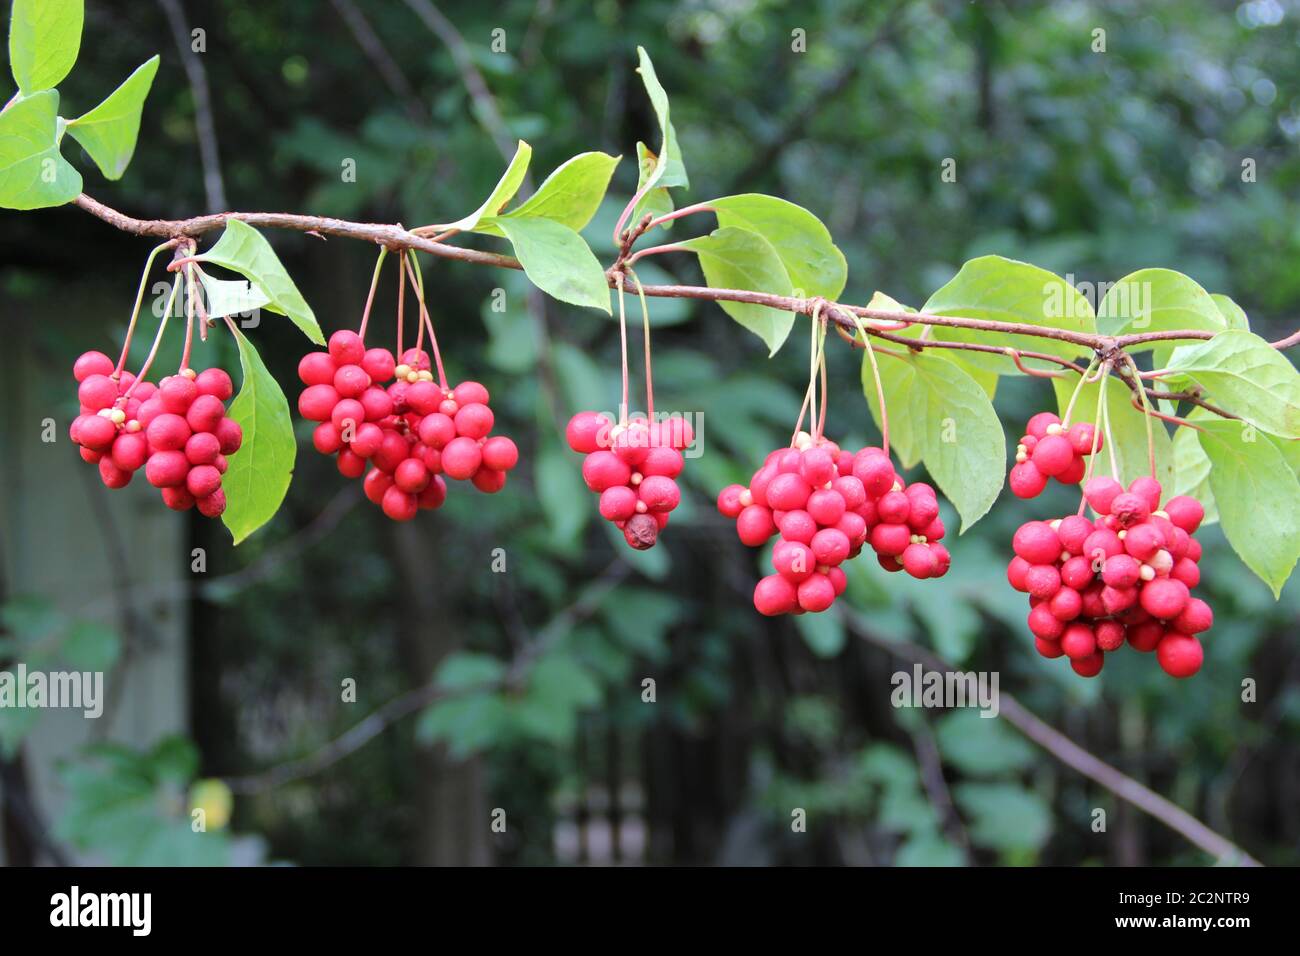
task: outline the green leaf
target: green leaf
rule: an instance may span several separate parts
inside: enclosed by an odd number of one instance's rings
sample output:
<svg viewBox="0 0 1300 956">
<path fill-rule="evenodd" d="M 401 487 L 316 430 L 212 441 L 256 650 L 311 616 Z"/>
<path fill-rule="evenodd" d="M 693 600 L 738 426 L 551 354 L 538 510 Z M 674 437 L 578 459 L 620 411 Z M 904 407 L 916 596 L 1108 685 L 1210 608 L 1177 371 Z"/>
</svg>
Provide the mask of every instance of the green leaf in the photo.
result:
<svg viewBox="0 0 1300 956">
<path fill-rule="evenodd" d="M 1052 828 L 1051 810 L 1040 796 L 1015 784 L 963 783 L 954 788 L 953 792 L 957 805 L 971 821 L 969 832 L 974 843 L 1004 851 L 1033 851 L 1041 847 L 1050 835 Z"/>
<path fill-rule="evenodd" d="M 1225 294 L 1211 294 L 1211 298 L 1215 303 L 1224 321 L 1225 326 L 1230 329 L 1240 329 L 1249 331 L 1249 320 L 1247 314 L 1236 302 Z"/>
<path fill-rule="evenodd" d="M 67 76 L 78 58 L 84 16 L 84 0 L 14 0 L 9 38 L 9 49 L 12 73 L 21 92 L 25 95 L 51 89 Z"/>
<path fill-rule="evenodd" d="M 553 541 L 562 547 L 574 543 L 587 523 L 590 509 L 584 506 L 587 490 L 581 478 L 579 459 L 553 443 L 546 443 L 537 461 L 534 478 L 537 494 L 548 523 Z"/>
<path fill-rule="evenodd" d="M 1105 437 L 1113 440 L 1109 448 L 1103 445 L 1093 467 L 1093 474 L 1111 474 L 1111 451 L 1113 447 L 1120 480 L 1126 485 L 1138 476 L 1151 474 L 1147 432 L 1147 417 L 1132 405 L 1132 393 L 1121 381 L 1112 376 L 1106 388 L 1106 405 L 1110 418 L 1110 435 Z M 1166 490 L 1175 486 L 1175 472 L 1172 442 L 1164 424 L 1155 418 L 1150 423 L 1156 459 L 1156 478 Z M 1100 382 L 1083 386 L 1075 405 L 1070 424 L 1082 421 L 1095 422 Z M 1053 380 L 1059 412 L 1063 416 L 1078 380 L 1075 375 Z"/>
<path fill-rule="evenodd" d="M 82 190 L 82 177 L 60 154 L 57 141 L 57 111 L 59 96 L 54 90 L 32 95 L 18 101 L 0 114 L 0 207 L 25 210 L 62 205 L 74 199 Z"/>
<path fill-rule="evenodd" d="M 1217 331 L 1225 327 L 1224 318 L 1214 300 L 1200 285 L 1187 276 L 1171 270 L 1154 268 L 1137 271 L 1117 281 L 1107 291 L 1098 307 L 1098 331 L 1108 335 L 1193 329 Z M 1130 350 L 1152 349 L 1156 342 L 1130 346 Z"/>
<path fill-rule="evenodd" d="M 777 251 L 767 239 L 755 232 L 735 227 L 722 227 L 707 235 L 677 243 L 679 249 L 696 252 L 707 282 L 716 287 L 757 291 L 789 296 L 794 292 L 790 277 Z M 740 324 L 761 338 L 768 346 L 770 355 L 774 355 L 785 341 L 794 323 L 795 313 L 747 303 L 720 301 L 719 305 Z"/>
<path fill-rule="evenodd" d="M 493 694 L 473 694 L 465 697 L 455 697 L 437 702 L 423 713 L 416 727 L 417 738 L 427 742 L 446 741 L 453 758 L 460 759 L 493 746 L 510 725 L 510 709 L 500 696 Z"/>
<path fill-rule="evenodd" d="M 1234 329 L 1218 333 L 1210 340 L 1175 348 L 1168 365 L 1207 390 L 1215 401 L 1266 432 L 1290 439 L 1300 438 L 1300 374 L 1287 358 L 1257 335 L 1243 330 Z"/>
<path fill-rule="evenodd" d="M 932 477 L 962 517 L 962 534 L 988 512 L 1001 490 L 1005 477 L 1005 435 L 986 390 L 959 366 L 946 358 L 928 351 L 897 358 L 890 355 L 877 355 L 889 418 L 891 445 L 907 468 L 922 460 Z M 882 418 L 869 359 L 863 354 L 862 387 L 878 425 Z"/>
<path fill-rule="evenodd" d="M 1195 428 L 1180 427 L 1176 430 L 1173 440 L 1175 479 L 1172 494 L 1196 497 L 1201 503 L 1205 512 L 1203 523 L 1209 524 L 1219 521 L 1217 505 L 1208 481 L 1212 463 L 1197 440 Z M 1190 419 L 1196 420 L 1197 416 L 1193 414 Z"/>
<path fill-rule="evenodd" d="M 111 668 L 120 655 L 121 643 L 115 630 L 105 625 L 90 621 L 79 621 L 71 627 L 61 642 L 61 658 L 74 669 L 95 672 L 103 672 Z"/>
<path fill-rule="evenodd" d="M 451 223 L 441 224 L 436 227 L 440 230 L 456 229 L 462 231 L 474 231 L 485 218 L 498 216 L 504 207 L 519 189 L 526 175 L 533 149 L 527 142 L 519 139 L 515 155 L 502 176 L 488 197 L 478 209 L 461 219 Z"/>
<path fill-rule="evenodd" d="M 291 480 L 296 454 L 296 445 L 288 403 L 279 385 L 266 368 L 256 350 L 244 335 L 235 331 L 243 375 L 241 388 L 230 407 L 229 414 L 243 429 L 242 447 L 230 457 L 229 469 L 223 479 L 228 505 L 222 518 L 237 545 L 272 518 L 282 503 Z"/>
<path fill-rule="evenodd" d="M 199 278 L 206 297 L 205 307 L 209 317 L 215 319 L 230 316 L 241 316 L 248 315 L 268 304 L 270 299 L 261 289 L 246 280 L 222 280 L 202 271 Z"/>
<path fill-rule="evenodd" d="M 1269 586 L 1277 599 L 1300 556 L 1300 485 L 1293 467 L 1274 443 L 1251 427 L 1237 421 L 1204 419 L 1198 422 L 1203 431 L 1197 432 L 1197 439 L 1212 464 L 1208 478 L 1219 511 L 1220 523 L 1229 543 L 1249 568 Z"/>
<path fill-rule="evenodd" d="M 530 197 L 503 218 L 546 218 L 560 223 L 575 231 L 581 231 L 590 221 L 599 207 L 614 171 L 621 158 L 600 152 L 586 152 L 573 157 L 554 170 Z M 487 232 L 496 227 L 483 227 L 478 231 Z"/>
<path fill-rule="evenodd" d="M 960 848 L 932 831 L 919 833 L 907 839 L 900 848 L 893 861 L 895 866 L 918 867 L 957 867 L 965 865 L 965 856 Z"/>
<path fill-rule="evenodd" d="M 505 673 L 505 665 L 497 658 L 490 655 L 470 652 L 458 652 L 450 655 L 439 665 L 435 678 L 435 685 L 441 689 L 451 691 L 463 691 L 476 688 L 485 689 L 501 680 Z"/>
<path fill-rule="evenodd" d="M 266 307 L 272 311 L 285 315 L 315 344 L 325 346 L 325 340 L 313 312 L 280 262 L 269 242 L 256 230 L 239 220 L 233 219 L 227 221 L 225 229 L 218 242 L 209 250 L 195 258 L 199 261 L 210 262 L 244 275 L 267 299 Z"/>
<path fill-rule="evenodd" d="M 669 187 L 657 187 L 647 191 L 633 212 L 632 219 L 635 222 L 648 213 L 655 217 L 662 216 L 674 210 L 675 204 Z M 658 160 L 656 154 L 640 141 L 636 144 L 638 161 L 638 191 L 653 172 Z M 657 227 L 666 230 L 672 228 L 674 222 L 670 220 Z"/>
<path fill-rule="evenodd" d="M 662 131 L 662 144 L 653 166 L 647 174 L 643 174 L 637 192 L 657 186 L 666 187 L 689 187 L 689 181 L 671 120 L 667 94 L 659 81 L 651 60 L 643 47 L 638 46 L 639 65 L 637 71 L 641 77 Z"/>
<path fill-rule="evenodd" d="M 720 227 L 734 226 L 760 234 L 770 242 L 783 262 L 796 295 L 807 297 L 818 296 L 833 300 L 842 292 L 847 280 L 847 265 L 844 255 L 834 243 L 828 230 L 818 218 L 806 209 L 783 199 L 759 194 L 743 194 L 712 200 L 707 203 L 715 212 Z"/>
<path fill-rule="evenodd" d="M 1008 774 L 1031 766 L 1035 758 L 1034 748 L 997 718 L 983 718 L 977 710 L 967 708 L 954 710 L 937 720 L 936 740 L 945 761 L 966 774 L 977 776 Z"/>
<path fill-rule="evenodd" d="M 560 301 L 610 312 L 610 292 L 604 270 L 583 238 L 571 228 L 551 219 L 501 217 L 484 221 L 498 227 L 510 242 L 528 278 L 543 291 Z"/>
<path fill-rule="evenodd" d="M 839 655 L 846 643 L 846 631 L 843 621 L 837 613 L 802 615 L 795 619 L 797 627 L 810 649 L 819 657 L 832 658 Z"/>
<path fill-rule="evenodd" d="M 159 56 L 155 55 L 139 67 L 108 97 L 90 111 L 67 123 L 67 130 L 86 150 L 106 178 L 117 181 L 123 175 L 135 150 L 144 103 L 154 80 L 159 64 Z"/>
<path fill-rule="evenodd" d="M 1048 271 L 1026 263 L 997 256 L 985 256 L 968 261 L 955 277 L 932 295 L 921 311 L 932 314 L 1016 323 L 1095 334 L 1096 324 L 1091 305 L 1086 298 L 1065 280 Z M 940 340 L 982 343 L 1073 358 L 1087 351 L 1084 347 L 1041 337 L 934 326 L 931 335 Z M 964 358 L 973 365 L 1004 374 L 1018 374 L 1013 359 L 987 353 L 971 352 Z M 1032 360 L 1026 360 L 1026 365 L 1043 365 Z"/>
</svg>

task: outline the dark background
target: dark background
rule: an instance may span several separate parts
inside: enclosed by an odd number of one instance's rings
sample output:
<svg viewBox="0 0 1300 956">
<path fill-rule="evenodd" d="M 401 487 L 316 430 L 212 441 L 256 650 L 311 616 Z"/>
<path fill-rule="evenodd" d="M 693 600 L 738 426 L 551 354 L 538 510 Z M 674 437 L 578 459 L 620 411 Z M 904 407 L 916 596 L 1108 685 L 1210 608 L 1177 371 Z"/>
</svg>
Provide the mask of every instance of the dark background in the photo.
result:
<svg viewBox="0 0 1300 956">
<path fill-rule="evenodd" d="M 942 583 L 901 582 L 862 560 L 848 596 L 854 623 L 760 620 L 749 599 L 760 565 L 711 502 L 789 434 L 807 376 L 800 334 L 775 360 L 713 304 L 654 301 L 657 406 L 705 414 L 705 456 L 687 461 L 685 501 L 655 551 L 638 557 L 612 540 L 558 431 L 572 411 L 616 403 L 619 340 L 612 321 L 528 294 L 521 276 L 450 262 L 425 263 L 431 305 L 452 379 L 477 378 L 491 389 L 499 428 L 520 443 L 523 464 L 495 499 L 457 487 L 443 510 L 395 527 L 302 438 L 294 483 L 277 519 L 236 550 L 220 523 L 166 514 L 145 487 L 108 496 L 141 503 L 65 536 L 16 531 L 15 512 L 82 508 L 104 489 L 70 475 L 84 466 L 63 435 L 76 407 L 70 362 L 80 351 L 118 347 L 148 245 L 71 208 L 0 216 L 0 305 L 10 353 L 5 391 L 7 434 L 66 479 L 5 501 L 5 625 L 16 641 L 51 614 L 83 619 L 61 570 L 24 573 L 38 551 L 45 569 L 90 565 L 112 572 L 95 620 L 113 631 L 119 670 L 149 660 L 155 606 L 135 600 L 160 575 L 182 579 L 166 610 L 186 652 L 167 693 L 178 716 L 115 734 L 132 752 L 92 753 L 5 736 L 5 858 L 11 863 L 71 857 L 111 862 L 500 863 L 1208 864 L 1215 858 L 1058 761 L 1003 720 L 891 708 L 889 678 L 925 646 L 958 667 L 1000 672 L 1002 689 L 1092 753 L 1168 797 L 1264 863 L 1300 863 L 1300 707 L 1294 586 L 1277 602 L 1208 527 L 1203 587 L 1217 614 L 1202 673 L 1175 683 L 1143 655 L 1119 654 L 1095 682 L 1036 656 L 1003 571 L 1016 525 L 1074 506 L 1064 491 L 1026 505 L 1006 495 L 974 531 L 953 542 L 954 570 Z M 569 156 L 592 148 L 623 155 L 606 207 L 584 234 L 607 263 L 611 222 L 635 186 L 634 143 L 659 139 L 635 69 L 636 45 L 646 46 L 668 91 L 692 186 L 681 202 L 759 190 L 801 203 L 825 220 L 851 264 L 846 301 L 866 301 L 875 289 L 917 306 L 969 257 L 996 251 L 1090 282 L 1166 265 L 1236 299 L 1267 338 L 1293 331 L 1299 308 L 1300 3 L 851 2 L 444 3 L 435 33 L 407 2 L 185 2 L 186 22 L 203 30 L 226 205 L 414 225 L 457 218 L 479 204 L 505 164 L 497 141 L 532 143 L 534 182 Z M 192 94 L 161 3 L 91 3 L 80 62 L 62 88 L 65 115 L 85 110 L 155 51 L 163 54 L 134 161 L 122 182 L 106 184 L 70 139 L 66 149 L 94 197 L 141 218 L 208 212 Z M 376 251 L 353 241 L 268 233 L 327 332 L 357 324 Z M 831 342 L 829 433 L 856 445 L 879 441 L 861 395 L 856 357 Z M 490 660 L 531 662 L 515 686 L 423 706 L 417 690 L 454 653 L 454 674 L 496 673 Z M 193 837 L 183 797 L 194 778 L 237 778 L 229 829 Z M 303 338 L 269 314 L 253 339 L 293 401 Z M 997 400 L 1011 439 L 1053 397 L 1046 383 L 1003 380 Z M 327 749 L 319 766 L 291 767 L 391 700 L 364 746 Z M 452 48 L 468 54 L 496 106 L 472 103 Z M 675 280 L 701 281 L 693 261 L 658 258 Z M 44 414 L 59 418 L 60 442 L 41 446 L 34 435 Z M 391 328 L 393 288 L 385 281 L 373 327 Z M 194 363 L 235 365 L 228 345 L 216 342 Z M 147 508 L 165 543 L 131 530 Z M 206 549 L 207 573 L 189 574 L 191 548 Z M 357 703 L 338 703 L 343 679 L 356 679 Z M 357 182 L 340 182 L 342 159 L 356 159 Z M 807 832 L 791 832 L 791 809 L 807 811 Z M 489 311 L 493 289 L 506 289 L 507 312 Z M 494 548 L 505 548 L 508 571 L 491 572 Z M 790 52 L 794 29 L 806 31 L 807 53 Z M 642 679 L 656 680 L 657 702 L 642 702 Z M 1258 682 L 1258 700 L 1242 702 L 1242 680 Z M 957 160 L 957 182 L 939 178 L 946 158 Z M 1253 159 L 1258 181 L 1242 182 L 1242 160 Z M 687 220 L 676 236 L 712 227 Z"/>
</svg>

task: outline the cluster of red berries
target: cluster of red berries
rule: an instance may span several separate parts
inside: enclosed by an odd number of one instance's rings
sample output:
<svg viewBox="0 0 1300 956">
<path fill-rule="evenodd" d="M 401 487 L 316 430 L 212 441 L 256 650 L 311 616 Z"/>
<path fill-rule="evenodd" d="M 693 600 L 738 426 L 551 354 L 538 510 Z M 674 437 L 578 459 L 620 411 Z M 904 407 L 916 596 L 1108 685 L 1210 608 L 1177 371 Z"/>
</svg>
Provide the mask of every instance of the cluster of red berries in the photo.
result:
<svg viewBox="0 0 1300 956">
<path fill-rule="evenodd" d="M 718 511 L 735 520 L 739 538 L 748 546 L 761 546 L 774 535 L 780 535 L 771 555 L 775 573 L 759 580 L 754 591 L 754 607 L 765 616 L 825 611 L 846 588 L 847 580 L 841 564 L 870 544 L 882 566 L 892 572 L 903 570 L 919 579 L 944 576 L 950 565 L 949 551 L 937 541 L 945 534 L 934 489 L 926 483 L 903 484 L 885 451 L 871 446 L 854 453 L 840 449 L 834 442 L 800 432 L 793 447 L 774 449 L 746 487 L 734 483 L 719 492 Z"/>
<path fill-rule="evenodd" d="M 683 451 L 694 441 L 693 428 L 685 418 L 674 416 L 654 421 L 638 419 L 617 425 L 605 414 L 583 410 L 572 417 L 566 427 L 566 440 L 573 451 L 586 456 L 582 466 L 582 476 L 588 488 L 599 495 L 599 514 L 621 530 L 628 545 L 637 550 L 645 550 L 653 546 L 681 497 L 676 478 L 684 467 Z"/>
<path fill-rule="evenodd" d="M 239 449 L 243 433 L 238 423 L 226 416 L 226 402 L 233 394 L 233 383 L 225 371 L 214 367 L 198 373 L 188 368 L 153 385 L 125 371 L 118 375 L 111 359 L 99 351 L 89 351 L 77 358 L 72 372 L 78 383 L 80 413 L 69 430 L 84 460 L 97 464 L 102 481 L 108 488 L 124 488 L 142 466 L 147 482 L 160 489 L 165 505 L 181 512 L 195 507 L 206 517 L 217 517 L 225 511 L 226 499 L 221 484 L 228 457 Z"/>
<path fill-rule="evenodd" d="M 1141 652 L 1155 651 L 1160 667 L 1179 679 L 1195 674 L 1203 662 L 1203 649 L 1196 635 L 1211 628 L 1214 616 L 1208 603 L 1189 594 L 1199 582 L 1200 543 L 1192 537 L 1205 515 L 1202 504 L 1190 496 L 1172 496 L 1160 510 L 1161 486 L 1153 477 L 1139 477 L 1127 489 L 1110 477 L 1093 477 L 1084 485 L 1084 498 L 1098 516 L 1094 521 L 1078 514 L 1050 522 L 1030 521 L 1016 530 L 1007 578 L 1013 587 L 1030 595 L 1029 627 L 1039 653 L 1048 658 L 1067 657 L 1076 674 L 1092 677 L 1102 670 L 1105 654 L 1128 644 Z"/>
<path fill-rule="evenodd" d="M 1080 422 L 1066 428 L 1054 413 L 1042 412 L 1033 416 L 1026 425 L 1026 433 L 1017 445 L 1016 463 L 1011 469 L 1008 482 L 1013 493 L 1020 498 L 1033 498 L 1041 494 L 1051 477 L 1064 484 L 1078 484 L 1086 474 L 1087 458 L 1102 447 L 1102 437 L 1092 423 Z"/>
<path fill-rule="evenodd" d="M 298 374 L 305 386 L 297 401 L 300 414 L 319 423 L 313 433 L 313 446 L 324 455 L 337 455 L 337 468 L 346 478 L 364 478 L 364 494 L 394 521 L 412 520 L 420 509 L 434 510 L 444 503 L 448 489 L 443 476 L 470 481 L 481 491 L 494 494 L 506 484 L 506 473 L 518 463 L 518 448 L 508 436 L 488 436 L 494 424 L 487 388 L 476 382 L 464 382 L 451 389 L 435 384 L 428 353 L 414 347 L 403 352 L 399 363 L 387 348 L 366 348 L 358 333 L 343 329 L 330 336 L 328 351 L 307 353 L 299 363 Z"/>
</svg>

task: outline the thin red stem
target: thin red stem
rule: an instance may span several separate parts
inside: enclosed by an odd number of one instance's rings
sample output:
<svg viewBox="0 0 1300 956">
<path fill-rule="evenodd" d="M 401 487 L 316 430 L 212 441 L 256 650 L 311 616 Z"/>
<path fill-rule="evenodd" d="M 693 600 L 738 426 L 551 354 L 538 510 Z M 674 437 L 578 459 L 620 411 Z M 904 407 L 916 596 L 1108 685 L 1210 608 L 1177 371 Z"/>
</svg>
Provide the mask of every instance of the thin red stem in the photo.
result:
<svg viewBox="0 0 1300 956">
<path fill-rule="evenodd" d="M 405 272 L 406 268 L 405 255 L 399 259 L 399 269 L 398 280 L 399 284 L 397 301 L 396 320 L 396 357 L 399 364 L 402 362 L 404 325 L 404 301 L 406 278 Z"/>
<path fill-rule="evenodd" d="M 621 357 L 622 389 L 619 416 L 619 425 L 626 425 L 628 420 L 629 386 L 629 370 L 627 332 L 624 299 L 624 283 L 623 274 L 619 273 L 617 277 L 617 293 L 619 305 L 619 314 Z"/>
<path fill-rule="evenodd" d="M 646 410 L 649 421 L 654 422 L 654 403 L 651 352 L 651 336 L 648 306 L 641 282 L 635 273 L 629 272 L 636 285 L 642 312 L 643 325 L 647 406 Z"/>
<path fill-rule="evenodd" d="M 114 380 L 119 380 L 128 359 L 133 336 L 138 320 L 142 305 L 145 291 L 152 266 L 158 255 L 164 250 L 175 244 L 171 240 L 154 248 L 150 253 L 143 268 L 137 294 L 128 326 L 120 356 L 113 375 Z"/>
<path fill-rule="evenodd" d="M 178 371 L 184 371 L 190 365 L 195 319 L 194 298 L 195 294 L 194 281 L 194 272 L 195 266 L 191 264 L 186 271 L 186 329 L 184 345 Z"/>
<path fill-rule="evenodd" d="M 440 384 L 444 392 L 448 390 L 448 385 L 437 339 L 430 314 L 427 307 L 422 272 L 419 265 L 418 258 L 413 250 L 408 250 L 407 255 L 410 259 L 409 271 L 414 275 L 413 282 L 416 290 L 422 327 L 427 329 Z"/>
<path fill-rule="evenodd" d="M 383 263 L 388 253 L 387 248 L 381 247 L 373 272 L 372 280 L 364 308 L 362 318 L 358 332 L 359 337 L 364 341 L 378 284 Z"/>
<path fill-rule="evenodd" d="M 178 274 L 174 280 L 170 294 L 156 334 L 150 350 L 135 379 L 123 394 L 119 400 L 121 404 L 125 404 L 139 383 L 145 380 L 159 348 L 166 327 L 174 307 L 177 294 L 182 283 L 182 277 Z"/>
</svg>

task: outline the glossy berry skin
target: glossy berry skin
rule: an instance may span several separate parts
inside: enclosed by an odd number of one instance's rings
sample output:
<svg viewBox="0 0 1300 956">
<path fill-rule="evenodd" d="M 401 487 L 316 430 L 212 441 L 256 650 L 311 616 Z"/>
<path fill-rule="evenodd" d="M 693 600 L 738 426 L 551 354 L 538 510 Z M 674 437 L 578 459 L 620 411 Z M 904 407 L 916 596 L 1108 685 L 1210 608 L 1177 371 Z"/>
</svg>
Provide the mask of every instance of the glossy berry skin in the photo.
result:
<svg viewBox="0 0 1300 956">
<path fill-rule="evenodd" d="M 1170 676 L 1181 679 L 1192 676 L 1200 670 L 1204 657 L 1203 647 L 1195 636 L 1172 631 L 1165 634 L 1156 647 L 1156 654 L 1159 665 Z"/>
<path fill-rule="evenodd" d="M 74 379 L 80 384 L 92 375 L 111 376 L 115 370 L 115 365 L 111 359 L 102 352 L 94 351 L 88 351 L 79 356 L 74 363 L 73 370 Z"/>
<path fill-rule="evenodd" d="M 1037 442 L 1032 455 L 1032 462 L 1039 472 L 1049 477 L 1059 476 L 1068 469 L 1075 459 L 1075 450 L 1064 436 L 1058 435 L 1047 435 Z"/>
<path fill-rule="evenodd" d="M 470 479 L 478 469 L 482 459 L 480 447 L 474 439 L 462 436 L 454 439 L 442 450 L 442 468 L 449 477 L 461 480 Z M 603 488 L 598 489 L 593 486 L 593 490 L 603 490 Z M 584 466 L 584 479 L 586 470 Z"/>
<path fill-rule="evenodd" d="M 517 446 L 511 439 L 505 436 L 497 436 L 487 439 L 482 448 L 482 462 L 488 468 L 499 471 L 508 471 L 514 468 L 518 461 L 519 454 Z"/>
<path fill-rule="evenodd" d="M 566 439 L 571 449 L 581 454 L 589 454 L 609 446 L 610 440 L 609 436 L 613 426 L 608 417 L 596 412 L 580 412 L 571 418 L 566 428 Z"/>
<path fill-rule="evenodd" d="M 773 574 L 759 580 L 755 587 L 753 602 L 757 611 L 766 616 L 776 616 L 791 613 L 798 605 L 797 591 L 795 585 L 779 574 Z"/>
</svg>

